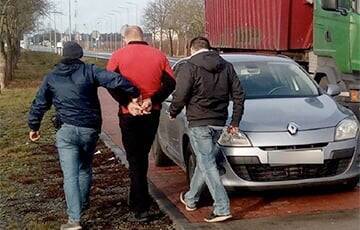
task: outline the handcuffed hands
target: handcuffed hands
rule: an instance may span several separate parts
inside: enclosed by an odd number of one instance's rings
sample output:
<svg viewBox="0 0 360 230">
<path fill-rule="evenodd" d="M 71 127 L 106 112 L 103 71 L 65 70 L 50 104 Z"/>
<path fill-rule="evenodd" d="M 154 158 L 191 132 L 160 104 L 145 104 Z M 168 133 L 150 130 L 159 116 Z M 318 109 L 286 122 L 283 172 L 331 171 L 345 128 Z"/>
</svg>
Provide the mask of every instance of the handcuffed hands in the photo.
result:
<svg viewBox="0 0 360 230">
<path fill-rule="evenodd" d="M 132 116 L 139 116 L 144 115 L 151 114 L 152 107 L 152 103 L 151 98 L 148 98 L 143 100 L 140 98 L 135 98 L 129 103 L 127 108 L 129 112 Z"/>
<path fill-rule="evenodd" d="M 39 140 L 40 138 L 40 133 L 39 131 L 35 131 L 31 130 L 29 133 L 29 139 L 33 142 L 35 142 Z"/>
</svg>

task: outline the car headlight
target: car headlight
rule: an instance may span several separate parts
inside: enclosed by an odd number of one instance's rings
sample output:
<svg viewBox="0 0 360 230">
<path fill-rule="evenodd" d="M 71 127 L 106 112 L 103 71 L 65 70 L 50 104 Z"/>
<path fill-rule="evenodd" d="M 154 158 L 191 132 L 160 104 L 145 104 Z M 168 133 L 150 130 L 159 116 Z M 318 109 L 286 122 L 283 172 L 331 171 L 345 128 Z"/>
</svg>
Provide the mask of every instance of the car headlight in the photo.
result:
<svg viewBox="0 0 360 230">
<path fill-rule="evenodd" d="M 336 128 L 335 141 L 337 141 L 355 138 L 357 134 L 359 126 L 358 121 L 355 119 L 357 118 L 346 118 L 339 123 Z"/>
<path fill-rule="evenodd" d="M 222 146 L 242 147 L 248 147 L 252 146 L 249 140 L 244 133 L 240 132 L 233 134 L 228 133 L 226 129 L 222 132 L 222 133 L 218 141 L 218 144 Z"/>
</svg>

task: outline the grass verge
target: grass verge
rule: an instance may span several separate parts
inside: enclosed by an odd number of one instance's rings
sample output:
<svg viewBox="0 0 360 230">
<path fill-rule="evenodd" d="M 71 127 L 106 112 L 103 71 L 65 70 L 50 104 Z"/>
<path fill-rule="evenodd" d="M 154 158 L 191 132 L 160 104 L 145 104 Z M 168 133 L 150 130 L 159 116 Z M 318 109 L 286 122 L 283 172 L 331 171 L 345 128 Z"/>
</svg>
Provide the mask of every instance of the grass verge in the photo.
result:
<svg viewBox="0 0 360 230">
<path fill-rule="evenodd" d="M 54 145 L 54 137 L 55 131 L 50 122 L 50 117 L 54 112 L 50 111 L 44 118 L 41 130 L 42 139 L 36 143 L 29 142 L 28 138 L 27 115 L 31 102 L 42 79 L 49 70 L 59 61 L 59 57 L 52 54 L 36 52 L 24 52 L 22 56 L 15 74 L 15 79 L 4 93 L 0 95 L 0 224 L 0 229 L 58 229 L 61 223 L 66 222 L 65 205 L 62 185 L 63 181 L 56 149 Z M 91 193 L 91 207 L 85 214 L 83 220 L 85 229 L 173 229 L 172 224 L 168 217 L 159 211 L 158 207 L 154 203 L 152 210 L 157 220 L 147 224 L 136 224 L 128 222 L 129 210 L 126 202 L 129 185 L 128 170 L 115 159 L 114 155 L 103 143 L 99 143 L 97 148 L 101 153 L 96 155 L 94 159 L 94 181 Z M 96 63 L 101 66 L 105 63 L 100 60 Z M 97 60 L 87 59 L 84 61 L 93 62 Z"/>
</svg>

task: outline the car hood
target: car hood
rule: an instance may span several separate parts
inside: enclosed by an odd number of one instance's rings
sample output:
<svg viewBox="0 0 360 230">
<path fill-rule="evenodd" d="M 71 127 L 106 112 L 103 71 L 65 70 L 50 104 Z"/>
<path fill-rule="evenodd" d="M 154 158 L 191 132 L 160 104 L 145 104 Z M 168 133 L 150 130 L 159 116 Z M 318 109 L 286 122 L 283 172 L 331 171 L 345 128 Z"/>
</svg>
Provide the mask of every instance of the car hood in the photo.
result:
<svg viewBox="0 0 360 230">
<path fill-rule="evenodd" d="M 255 132 L 276 132 L 287 131 L 289 123 L 291 122 L 295 123 L 299 130 L 310 130 L 323 128 L 334 127 L 343 119 L 352 115 L 351 111 L 336 103 L 332 98 L 327 95 L 322 95 L 317 97 L 299 98 L 282 98 L 260 99 L 249 99 L 245 101 L 245 108 L 243 117 L 239 128 L 244 131 Z M 229 110 L 229 114 L 231 116 L 232 106 L 230 103 Z"/>
</svg>

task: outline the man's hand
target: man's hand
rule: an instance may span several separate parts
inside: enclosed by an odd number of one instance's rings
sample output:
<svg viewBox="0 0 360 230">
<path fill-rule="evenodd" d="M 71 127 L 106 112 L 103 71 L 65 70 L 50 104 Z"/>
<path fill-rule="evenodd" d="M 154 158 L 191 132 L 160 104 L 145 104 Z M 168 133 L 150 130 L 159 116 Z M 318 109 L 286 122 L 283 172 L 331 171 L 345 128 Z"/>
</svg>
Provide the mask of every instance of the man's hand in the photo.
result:
<svg viewBox="0 0 360 230">
<path fill-rule="evenodd" d="M 29 133 L 29 139 L 33 142 L 35 142 L 39 140 L 40 138 L 40 133 L 39 131 L 35 131 L 31 130 Z"/>
<path fill-rule="evenodd" d="M 131 102 L 136 103 L 140 105 L 142 104 L 142 97 L 140 96 L 137 98 L 133 98 Z"/>
<path fill-rule="evenodd" d="M 134 102 L 130 102 L 127 107 L 127 110 L 128 108 L 130 114 L 133 116 L 138 116 L 143 114 L 142 109 L 142 108 L 138 103 Z"/>
<path fill-rule="evenodd" d="M 148 99 L 144 99 L 142 102 L 141 106 L 143 114 L 150 114 L 151 112 L 152 107 L 152 103 L 151 98 L 146 98 Z"/>
<path fill-rule="evenodd" d="M 239 127 L 230 126 L 227 128 L 227 132 L 231 134 L 235 134 L 239 132 Z"/>
</svg>

